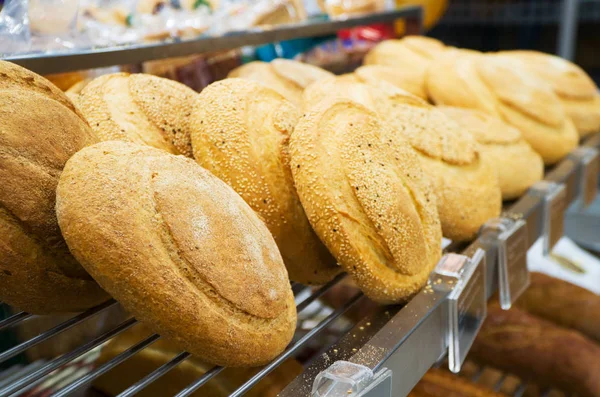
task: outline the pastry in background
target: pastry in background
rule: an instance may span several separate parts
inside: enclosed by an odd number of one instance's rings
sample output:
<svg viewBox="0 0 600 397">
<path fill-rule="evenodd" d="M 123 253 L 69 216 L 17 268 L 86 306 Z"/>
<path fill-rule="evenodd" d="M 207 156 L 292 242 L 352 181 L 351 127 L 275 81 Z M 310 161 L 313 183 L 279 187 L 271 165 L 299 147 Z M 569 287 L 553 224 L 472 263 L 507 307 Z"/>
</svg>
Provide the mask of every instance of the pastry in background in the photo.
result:
<svg viewBox="0 0 600 397">
<path fill-rule="evenodd" d="M 501 56 L 519 60 L 525 68 L 550 85 L 563 104 L 567 113 L 574 123 L 581 137 L 591 133 L 600 131 L 600 96 L 597 86 L 584 70 L 575 64 L 557 56 L 534 51 L 505 51 L 497 54 Z"/>
<path fill-rule="evenodd" d="M 441 255 L 441 230 L 432 187 L 423 172 L 414 152 L 393 129 L 379 120 L 376 113 L 359 104 L 348 100 L 335 98 L 314 104 L 304 111 L 290 139 L 291 167 L 299 197 L 313 227 L 329 250 L 367 296 L 379 303 L 395 303 L 407 301 L 423 287 Z"/>
<path fill-rule="evenodd" d="M 97 138 L 67 96 L 43 77 L 11 63 L 0 61 L 0 182 L 3 187 L 0 191 L 0 232 L 4 238 L 0 248 L 0 300 L 18 309 L 36 314 L 43 314 L 82 311 L 106 301 L 108 296 L 69 252 L 58 226 L 55 210 L 55 191 L 63 168 L 68 159 L 79 150 L 97 142 Z"/>
<path fill-rule="evenodd" d="M 341 97 L 360 103 L 377 113 L 382 121 L 409 143 L 415 151 L 425 174 L 432 182 L 444 236 L 456 241 L 463 241 L 473 239 L 482 225 L 489 219 L 499 216 L 502 202 L 498 179 L 492 166 L 480 157 L 480 147 L 471 135 L 462 129 L 439 110 L 407 92 L 392 87 L 368 85 L 334 78 L 317 82 L 308 87 L 304 92 L 305 109 L 328 98 Z"/>
<path fill-rule="evenodd" d="M 277 92 L 254 81 L 234 78 L 212 83 L 199 94 L 191 119 L 191 132 L 194 155 L 197 162 L 232 187 L 262 218 L 273 235 L 279 247 L 291 280 L 307 284 L 323 284 L 331 279 L 342 270 L 311 228 L 295 189 L 289 164 L 288 142 L 300 115 L 298 109 Z"/>
<path fill-rule="evenodd" d="M 546 165 L 554 164 L 563 158 L 577 146 L 579 137 L 574 125 L 560 100 L 548 85 L 522 67 L 518 61 L 494 55 L 475 55 L 461 51 L 451 50 L 443 57 L 438 57 L 428 70 L 427 85 L 428 94 L 435 104 L 476 109 L 501 118 L 509 124 L 517 128 L 533 149 L 541 155 Z"/>
<path fill-rule="evenodd" d="M 578 332 L 557 326 L 515 307 L 507 311 L 501 309 L 497 303 L 488 306 L 488 315 L 473 345 L 470 353 L 474 359 L 480 363 L 494 367 L 506 372 L 512 373 L 525 380 L 530 380 L 542 386 L 553 387 L 583 397 L 596 397 L 600 395 L 600 346 Z"/>
<path fill-rule="evenodd" d="M 357 15 L 366 14 L 381 11 L 385 8 L 385 1 L 381 0 L 318 0 L 320 6 L 331 18 L 345 18 Z"/>
<path fill-rule="evenodd" d="M 452 107 L 440 106 L 439 109 L 460 126 L 462 130 L 470 132 L 480 145 L 480 150 L 484 159 L 490 163 L 497 174 L 503 200 L 509 200 L 517 198 L 523 194 L 535 183 L 543 179 L 544 171 L 544 165 L 541 156 L 535 152 L 523 138 L 519 130 L 507 124 L 498 118 L 476 110 Z"/>
<path fill-rule="evenodd" d="M 294 334 L 296 322 L 296 308 L 287 273 L 273 237 L 255 212 L 226 184 L 188 158 L 174 155 L 152 147 L 120 141 L 108 141 L 81 150 L 67 162 L 56 191 L 58 223 L 71 252 L 99 283 L 134 316 L 151 330 L 174 343 L 177 347 L 211 363 L 224 366 L 257 366 L 267 363 L 284 350 Z"/>
<path fill-rule="evenodd" d="M 196 93 L 184 85 L 171 80 L 145 74 L 114 73 L 98 77 L 86 85 L 80 93 L 77 101 L 79 107 L 97 136 L 102 140 L 122 140 L 152 146 L 174 154 L 182 154 L 192 158 L 191 142 L 189 132 L 189 117 L 191 113 Z"/>
<path fill-rule="evenodd" d="M 77 72 L 72 72 L 55 74 L 45 75 L 44 77 L 46 78 L 61 90 L 64 91 L 86 78 L 86 73 L 83 71 L 79 71 Z"/>
<path fill-rule="evenodd" d="M 258 61 L 248 63 L 233 70 L 229 73 L 228 77 L 233 78 L 242 78 L 256 81 L 274 90 L 291 102 L 296 105 L 302 104 L 302 94 L 304 89 L 313 82 L 328 77 L 333 77 L 333 74 L 315 66 L 295 61 L 284 59 L 276 59 L 269 63 Z"/>
<path fill-rule="evenodd" d="M 453 374 L 445 370 L 431 368 L 422 378 L 408 395 L 408 397 L 502 397 L 506 395 L 494 392 L 493 390 L 482 386 Z"/>
<path fill-rule="evenodd" d="M 273 26 L 301 22 L 307 18 L 307 14 L 302 1 L 300 0 L 280 0 L 268 2 L 269 7 L 265 9 L 261 9 L 252 24 L 254 26 Z"/>
<path fill-rule="evenodd" d="M 595 340 L 600 342 L 600 297 L 589 290 L 580 287 L 560 279 L 536 272 L 532 272 L 530 285 L 517 301 L 517 307 L 562 326 L 576 330 Z"/>
</svg>

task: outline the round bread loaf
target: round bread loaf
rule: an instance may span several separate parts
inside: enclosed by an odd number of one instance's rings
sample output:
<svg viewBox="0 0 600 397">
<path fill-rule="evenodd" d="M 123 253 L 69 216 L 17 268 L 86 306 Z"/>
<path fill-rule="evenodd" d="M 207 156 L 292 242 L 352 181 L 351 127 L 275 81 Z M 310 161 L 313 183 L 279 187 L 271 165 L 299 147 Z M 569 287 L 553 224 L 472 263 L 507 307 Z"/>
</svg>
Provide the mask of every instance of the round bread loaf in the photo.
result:
<svg viewBox="0 0 600 397">
<path fill-rule="evenodd" d="M 431 179 L 437 199 L 438 210 L 444 236 L 456 241 L 470 240 L 475 237 L 479 229 L 487 220 L 499 216 L 501 209 L 501 194 L 497 178 L 493 169 L 489 163 L 480 159 L 479 146 L 472 136 L 439 111 L 422 100 L 403 91 L 381 85 L 375 86 L 334 79 L 328 79 L 309 86 L 304 92 L 305 110 L 323 100 L 333 97 L 347 98 L 360 103 L 378 114 L 382 120 L 405 138 L 416 151 L 424 172 Z"/>
<path fill-rule="evenodd" d="M 198 163 L 231 186 L 263 219 L 277 242 L 291 279 L 298 282 L 312 284 L 323 284 L 331 279 L 342 270 L 311 228 L 295 190 L 289 163 L 288 141 L 299 117 L 299 112 L 292 104 L 276 92 L 254 81 L 234 78 L 216 82 L 205 88 L 199 96 L 191 120 L 194 155 Z"/>
<path fill-rule="evenodd" d="M 573 123 L 569 118 L 561 102 L 548 85 L 519 65 L 518 61 L 494 55 L 474 55 L 459 51 L 452 51 L 440 58 L 429 68 L 427 82 L 428 95 L 436 104 L 476 109 L 501 118 L 509 124 L 517 128 L 532 148 L 542 156 L 545 164 L 554 164 L 565 156 L 578 145 L 578 134 Z"/>
<path fill-rule="evenodd" d="M 97 141 L 87 124 L 71 109 L 73 105 L 62 95 L 49 88 L 48 95 L 43 94 L 46 81 L 40 77 L 24 78 L 17 85 L 12 78 L 15 70 L 22 76 L 28 76 L 29 72 L 12 67 L 4 70 L 6 63 L 2 63 L 0 79 L 0 91 L 0 183 L 3 187 L 0 191 L 0 232 L 3 237 L 0 247 L 0 299 L 14 307 L 31 313 L 40 314 L 81 311 L 101 303 L 108 299 L 108 295 L 100 288 L 71 255 L 60 233 L 55 214 L 55 192 L 59 177 L 67 160 L 80 149 Z M 26 81 L 31 81 L 33 89 L 27 89 Z"/>
<path fill-rule="evenodd" d="M 536 182 L 544 178 L 544 165 L 541 156 L 535 152 L 523 138 L 520 132 L 515 128 L 508 125 L 498 118 L 476 110 L 441 106 L 440 110 L 459 125 L 461 129 L 470 133 L 480 144 L 480 150 L 484 159 L 489 162 L 497 174 L 503 199 L 508 200 L 520 197 L 530 187 Z"/>
<path fill-rule="evenodd" d="M 101 76 L 88 83 L 79 94 L 77 103 L 92 128 L 101 140 L 120 140 L 149 145 L 176 154 L 182 154 L 192 158 L 192 151 L 188 123 L 196 93 L 183 84 L 167 79 L 145 74 L 116 73 Z"/>
<path fill-rule="evenodd" d="M 284 59 L 276 59 L 269 63 L 258 61 L 248 63 L 237 68 L 231 71 L 228 76 L 230 78 L 242 78 L 256 81 L 274 90 L 291 102 L 296 105 L 302 104 L 302 92 L 309 84 L 320 79 L 334 76 L 333 74 L 318 67 L 296 61 Z"/>
<path fill-rule="evenodd" d="M 377 115 L 360 104 L 342 99 L 324 100 L 306 111 L 292 134 L 290 148 L 292 170 L 298 193 L 312 226 L 343 268 L 349 273 L 368 297 L 380 303 L 394 303 L 406 301 L 424 286 L 441 253 L 441 230 L 433 191 L 413 151 L 398 134 L 379 121 Z"/>
<path fill-rule="evenodd" d="M 384 65 L 366 65 L 360 67 L 355 70 L 355 74 L 359 82 L 376 85 L 384 83 L 390 84 L 395 87 L 406 91 L 423 99 L 427 99 L 427 96 L 424 84 L 423 70 L 419 68 L 401 68 Z"/>
<path fill-rule="evenodd" d="M 231 188 L 190 159 L 146 146 L 120 141 L 111 141 L 94 145 L 79 152 L 67 163 L 57 189 L 57 214 L 60 227 L 71 252 L 97 281 L 131 313 L 149 328 L 207 362 L 227 366 L 251 366 L 264 364 L 281 352 L 293 337 L 296 320 L 295 305 L 286 270 L 273 238 L 263 223 L 254 212 Z"/>
<path fill-rule="evenodd" d="M 590 133 L 600 131 L 600 97 L 597 86 L 582 68 L 562 58 L 549 54 L 533 51 L 506 51 L 498 54 L 499 56 L 512 58 L 521 61 L 523 67 L 550 85 L 563 104 L 567 113 L 574 123 L 580 135 L 584 136 Z"/>
</svg>

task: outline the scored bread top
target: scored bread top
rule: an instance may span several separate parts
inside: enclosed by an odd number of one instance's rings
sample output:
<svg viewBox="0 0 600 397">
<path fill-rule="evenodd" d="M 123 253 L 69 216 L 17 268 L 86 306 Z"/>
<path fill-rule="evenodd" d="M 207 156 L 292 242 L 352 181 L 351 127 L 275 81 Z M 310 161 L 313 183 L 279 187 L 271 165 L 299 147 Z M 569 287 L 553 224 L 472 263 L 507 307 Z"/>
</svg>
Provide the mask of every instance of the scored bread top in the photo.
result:
<svg viewBox="0 0 600 397">
<path fill-rule="evenodd" d="M 265 226 L 254 212 L 231 188 L 190 159 L 145 146 L 119 141 L 110 141 L 95 145 L 79 152 L 67 163 L 57 190 L 57 215 L 62 232 L 72 253 L 99 283 L 131 313 L 150 328 L 190 352 L 211 363 L 232 366 L 251 366 L 266 363 L 284 349 L 294 333 L 296 318 L 294 300 L 286 271 L 274 240 Z"/>
<path fill-rule="evenodd" d="M 70 254 L 60 232 L 55 215 L 55 190 L 64 165 L 73 154 L 82 148 L 96 142 L 94 135 L 86 123 L 60 101 L 35 89 L 29 90 L 10 84 L 11 89 L 0 91 L 0 182 L 4 188 L 0 190 L 0 230 L 4 239 L 0 249 L 0 299 L 22 310 L 38 314 L 80 311 L 100 303 L 108 298 L 105 294 Z"/>
<path fill-rule="evenodd" d="M 78 105 L 94 131 L 101 140 L 123 140 L 147 145 L 162 149 L 174 154 L 181 154 L 191 157 L 192 153 L 189 132 L 189 118 L 196 93 L 185 85 L 171 80 L 145 74 L 116 73 L 98 77 L 86 85 L 78 97 Z"/>
<path fill-rule="evenodd" d="M 388 83 L 396 87 L 404 90 L 423 99 L 427 99 L 427 95 L 423 82 L 422 84 L 423 75 L 422 70 L 411 68 L 401 68 L 384 65 L 365 65 L 358 68 L 354 72 L 359 81 L 369 84 L 380 84 L 380 82 Z"/>
<path fill-rule="evenodd" d="M 436 108 L 441 111 L 459 125 L 462 129 L 468 131 L 480 144 L 500 144 L 506 145 L 515 144 L 523 139 L 519 130 L 505 123 L 499 118 L 477 110 L 446 106 L 440 106 Z"/>
<path fill-rule="evenodd" d="M 333 77 L 334 74 L 319 67 L 305 63 L 287 59 L 274 59 L 270 64 L 273 69 L 279 76 L 295 83 L 300 88 L 304 89 L 309 85 L 314 82 L 324 78 Z"/>
<path fill-rule="evenodd" d="M 305 283 L 318 284 L 328 281 L 341 271 L 335 260 L 321 243 L 312 230 L 296 193 L 289 165 L 288 141 L 299 117 L 299 112 L 293 105 L 276 92 L 254 81 L 232 78 L 211 84 L 199 95 L 191 121 L 194 156 L 199 164 L 233 187 L 251 207 L 261 215 L 278 244 L 292 280 Z"/>
<path fill-rule="evenodd" d="M 336 98 L 322 101 L 309 109 L 299 121 L 291 138 L 291 166 L 299 196 L 314 229 L 342 266 L 370 298 L 381 303 L 405 302 L 423 286 L 441 253 L 441 232 L 433 191 L 413 151 L 398 134 L 379 121 L 375 113 L 355 102 Z"/>
</svg>

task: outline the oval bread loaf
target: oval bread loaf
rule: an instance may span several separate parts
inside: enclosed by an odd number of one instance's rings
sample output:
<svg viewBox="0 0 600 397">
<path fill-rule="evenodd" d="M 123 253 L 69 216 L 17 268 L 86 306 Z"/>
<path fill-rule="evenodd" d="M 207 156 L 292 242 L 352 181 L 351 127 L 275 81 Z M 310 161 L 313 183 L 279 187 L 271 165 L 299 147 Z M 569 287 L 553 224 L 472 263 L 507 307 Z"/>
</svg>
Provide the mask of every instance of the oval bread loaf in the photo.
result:
<svg viewBox="0 0 600 397">
<path fill-rule="evenodd" d="M 331 279 L 342 270 L 311 228 L 296 192 L 289 164 L 288 141 L 299 117 L 299 112 L 292 104 L 276 92 L 254 81 L 234 78 L 215 82 L 203 90 L 199 96 L 191 120 L 194 155 L 198 163 L 231 186 L 263 218 L 279 247 L 291 279 L 298 282 L 312 284 L 323 284 Z"/>
<path fill-rule="evenodd" d="M 55 190 L 64 165 L 71 156 L 83 147 L 95 143 L 96 139 L 87 124 L 72 110 L 73 106 L 63 94 L 55 91 L 45 79 L 17 66 L 0 61 L 0 149 L 0 182 L 4 188 L 0 190 L 0 231 L 3 237 L 0 247 L 0 299 L 17 308 L 31 313 L 40 314 L 81 311 L 101 303 L 108 299 L 108 295 L 100 288 L 71 255 L 60 233 L 55 214 Z"/>
<path fill-rule="evenodd" d="M 296 320 L 295 305 L 286 270 L 273 238 L 257 215 L 231 188 L 190 159 L 146 146 L 119 141 L 111 141 L 94 145 L 79 152 L 67 163 L 57 189 L 57 215 L 62 232 L 72 253 L 99 283 L 133 315 L 151 329 L 205 361 L 224 366 L 251 366 L 264 364 L 281 352 L 293 336 Z"/>
<path fill-rule="evenodd" d="M 342 99 L 321 102 L 308 110 L 298 123 L 291 139 L 290 149 L 292 170 L 299 196 L 314 229 L 341 265 L 351 276 L 368 297 L 380 303 L 393 303 L 406 301 L 424 286 L 441 253 L 441 230 L 432 188 L 422 172 L 415 154 L 399 135 L 380 122 L 375 114 L 360 104 Z"/>
<path fill-rule="evenodd" d="M 171 80 L 145 74 L 115 73 L 98 77 L 87 84 L 78 96 L 77 103 L 92 128 L 101 140 L 120 140 L 149 145 L 176 154 L 182 154 L 192 158 L 192 151 L 188 123 L 196 93 L 185 85 Z"/>
<path fill-rule="evenodd" d="M 470 132 L 480 145 L 480 150 L 484 159 L 490 163 L 497 175 L 503 199 L 508 200 L 517 198 L 524 194 L 534 183 L 543 179 L 544 171 L 544 165 L 541 156 L 534 151 L 522 137 L 520 131 L 504 122 L 498 118 L 476 110 L 442 106 L 437 108 L 458 124 L 462 130 Z"/>
</svg>

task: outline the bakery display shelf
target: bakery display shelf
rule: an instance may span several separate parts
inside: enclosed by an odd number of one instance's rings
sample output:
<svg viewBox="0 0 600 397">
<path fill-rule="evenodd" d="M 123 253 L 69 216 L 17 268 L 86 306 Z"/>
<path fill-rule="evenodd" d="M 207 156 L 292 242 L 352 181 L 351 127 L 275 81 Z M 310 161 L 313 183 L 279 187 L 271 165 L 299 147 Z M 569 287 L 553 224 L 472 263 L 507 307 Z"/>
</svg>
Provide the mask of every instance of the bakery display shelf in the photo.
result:
<svg viewBox="0 0 600 397">
<path fill-rule="evenodd" d="M 135 64 L 147 61 L 218 51 L 300 38 L 324 36 L 337 33 L 339 30 L 377 23 L 391 22 L 397 19 L 406 19 L 411 33 L 419 33 L 422 19 L 422 10 L 420 6 L 408 6 L 342 19 L 329 20 L 324 16 L 314 17 L 302 22 L 271 27 L 256 28 L 244 31 L 229 32 L 220 36 L 202 36 L 192 39 L 166 41 L 158 43 L 138 44 L 48 53 L 21 54 L 4 57 L 4 60 L 11 61 L 39 74 L 58 73 L 118 65 Z"/>
<path fill-rule="evenodd" d="M 407 395 L 429 368 L 458 346 L 450 339 L 449 310 L 455 291 L 454 282 L 440 265 L 450 261 L 441 261 L 427 286 L 405 305 L 378 306 L 358 321 L 338 332 L 339 338 L 333 343 L 317 347 L 321 354 L 313 355 L 300 374 L 281 391 L 280 397 L 317 396 L 354 396 L 385 397 Z M 600 133 L 590 137 L 577 150 L 546 174 L 545 185 L 562 186 L 562 206 L 557 207 L 561 217 L 567 204 L 581 205 L 586 194 L 584 181 L 597 183 L 597 168 L 586 165 L 599 162 Z M 56 372 L 77 361 L 96 353 L 107 342 L 136 324 L 135 318 L 126 318 L 115 326 L 101 332 L 72 350 L 10 378 L 10 382 L 0 382 L 0 396 L 19 395 L 38 386 Z M 242 396 L 286 360 L 316 341 L 316 337 L 335 326 L 359 301 L 366 302 L 360 292 L 356 292 L 334 309 L 324 312 L 318 308 L 310 314 L 311 325 L 303 332 L 297 330 L 294 340 L 280 355 L 249 379 L 230 395 L 236 397 Z M 525 221 L 527 241 L 522 247 L 525 252 L 540 237 L 553 234 L 547 228 L 548 197 L 540 194 L 538 189 L 533 189 L 505 210 L 504 218 Z M 453 254 L 444 258 L 474 258 L 466 262 L 479 271 L 480 289 L 470 288 L 480 293 L 483 304 L 498 288 L 498 248 L 491 247 L 483 232 L 480 237 L 461 251 L 464 256 Z M 99 377 L 160 339 L 155 333 L 140 340 L 106 362 L 59 383 L 60 387 L 53 390 L 53 396 L 66 396 L 82 390 Z M 71 318 L 0 353 L 0 364 L 66 331 L 76 327 L 92 317 L 101 315 L 120 306 L 114 299 Z M 300 324 L 309 307 L 321 304 L 320 298 L 338 284 L 345 276 L 341 275 L 317 290 L 293 282 L 292 287 L 296 298 Z M 167 373 L 189 357 L 188 352 L 181 352 L 176 356 L 124 390 L 119 396 L 133 396 Z M 189 396 L 223 371 L 222 367 L 215 366 L 177 393 L 177 397 Z M 34 316 L 20 311 L 0 323 L 0 331 L 18 326 Z M 470 344 L 466 342 L 457 356 L 460 363 Z M 346 379 L 347 374 L 360 374 L 360 379 Z M 478 329 L 475 325 L 470 331 L 473 339 Z M 550 223 L 562 233 L 561 224 Z M 323 386 L 313 392 L 315 378 L 317 386 Z M 456 245 L 450 245 L 446 250 L 456 249 Z M 348 394 L 349 386 L 355 394 Z"/>
</svg>

